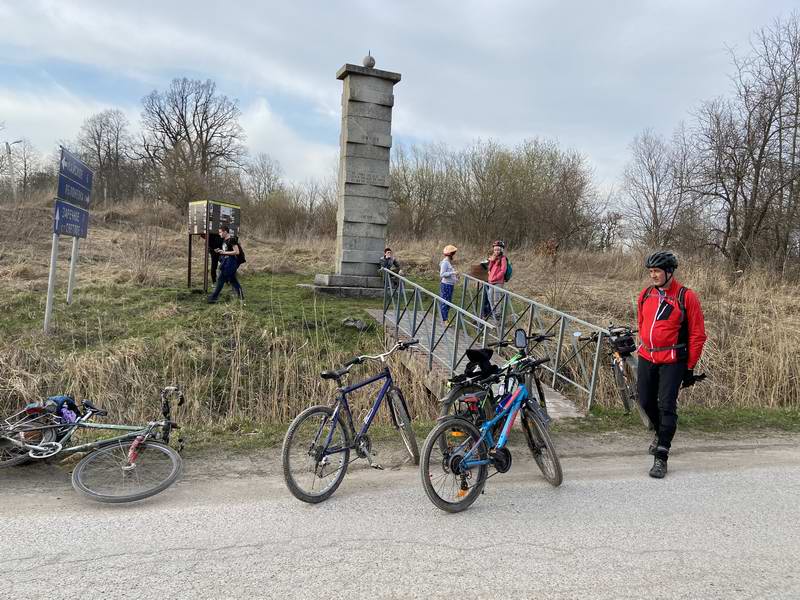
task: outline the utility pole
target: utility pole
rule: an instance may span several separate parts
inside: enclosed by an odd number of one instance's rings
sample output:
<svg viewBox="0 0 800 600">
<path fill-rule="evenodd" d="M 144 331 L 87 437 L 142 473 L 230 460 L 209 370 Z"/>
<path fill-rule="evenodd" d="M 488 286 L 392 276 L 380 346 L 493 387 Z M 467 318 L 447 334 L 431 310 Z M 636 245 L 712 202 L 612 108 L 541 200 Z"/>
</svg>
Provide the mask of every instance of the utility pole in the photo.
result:
<svg viewBox="0 0 800 600">
<path fill-rule="evenodd" d="M 13 162 L 13 158 L 11 150 L 11 146 L 15 144 L 21 143 L 23 140 L 20 139 L 9 143 L 7 140 L 5 143 L 7 155 L 8 163 L 9 181 L 11 186 L 12 194 L 13 201 L 16 203 L 17 198 L 16 183 L 14 175 Z"/>
</svg>

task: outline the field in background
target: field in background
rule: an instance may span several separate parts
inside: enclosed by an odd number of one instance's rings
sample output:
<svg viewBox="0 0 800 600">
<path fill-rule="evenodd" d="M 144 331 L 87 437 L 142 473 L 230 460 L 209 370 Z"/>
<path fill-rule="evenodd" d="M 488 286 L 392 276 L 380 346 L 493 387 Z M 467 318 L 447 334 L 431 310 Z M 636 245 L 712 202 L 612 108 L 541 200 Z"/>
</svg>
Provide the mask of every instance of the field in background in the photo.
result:
<svg viewBox="0 0 800 600">
<path fill-rule="evenodd" d="M 178 212 L 137 205 L 92 214 L 91 236 L 82 247 L 76 303 L 67 311 L 64 300 L 69 244 L 62 240 L 54 336 L 41 335 L 51 232 L 51 203 L 43 201 L 19 210 L 0 205 L 0 283 L 6 289 L 0 300 L 0 413 L 47 394 L 64 393 L 91 398 L 127 420 L 153 417 L 158 387 L 175 381 L 185 386 L 190 402 L 184 420 L 201 425 L 284 422 L 303 407 L 329 396 L 333 386 L 317 377 L 320 370 L 339 364 L 356 353 L 377 350 L 383 341 L 377 328 L 361 333 L 342 325 L 342 319 L 351 316 L 368 320 L 363 310 L 381 302 L 320 299 L 295 287 L 318 273 L 333 270 L 333 239 L 268 240 L 242 234 L 248 260 L 241 273 L 248 301 L 242 308 L 233 299 L 216 306 L 205 305 L 203 296 L 185 289 L 186 239 Z M 687 262 L 678 272 L 679 279 L 698 291 L 705 310 L 709 340 L 701 367 L 711 379 L 682 396 L 682 404 L 714 408 L 800 408 L 800 361 L 796 347 L 800 337 L 800 302 L 795 288 L 775 281 L 757 270 L 735 279 L 716 265 Z M 567 253 L 552 259 L 529 249 L 509 248 L 515 271 L 510 289 L 595 323 L 634 323 L 636 293 L 645 283 L 640 257 L 635 255 Z M 435 283 L 441 246 L 449 242 L 460 246 L 457 267 L 463 270 L 482 259 L 484 248 L 457 240 L 390 241 L 409 276 Z M 402 370 L 396 370 L 417 414 L 429 418 L 435 410 L 420 384 Z M 604 392 L 598 403 L 614 406 L 614 397 Z"/>
</svg>

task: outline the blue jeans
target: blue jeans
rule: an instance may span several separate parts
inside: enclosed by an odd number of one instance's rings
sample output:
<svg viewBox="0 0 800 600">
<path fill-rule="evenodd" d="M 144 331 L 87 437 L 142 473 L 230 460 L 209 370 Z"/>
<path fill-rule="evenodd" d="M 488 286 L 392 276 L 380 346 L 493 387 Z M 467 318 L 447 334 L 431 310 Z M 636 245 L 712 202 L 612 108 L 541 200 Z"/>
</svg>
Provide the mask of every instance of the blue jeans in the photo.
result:
<svg viewBox="0 0 800 600">
<path fill-rule="evenodd" d="M 440 296 L 445 300 L 449 302 L 452 300 L 453 293 L 455 285 L 451 284 L 441 283 L 440 286 Z M 441 314 L 442 320 L 445 321 L 447 320 L 450 307 L 445 303 L 440 304 Z"/>
<path fill-rule="evenodd" d="M 227 256 L 223 258 L 219 276 L 216 281 L 216 285 L 211 295 L 208 299 L 209 302 L 216 302 L 226 282 L 230 284 L 240 299 L 243 300 L 243 291 L 239 282 L 236 276 L 236 272 L 238 268 L 238 258 L 234 256 Z"/>
</svg>

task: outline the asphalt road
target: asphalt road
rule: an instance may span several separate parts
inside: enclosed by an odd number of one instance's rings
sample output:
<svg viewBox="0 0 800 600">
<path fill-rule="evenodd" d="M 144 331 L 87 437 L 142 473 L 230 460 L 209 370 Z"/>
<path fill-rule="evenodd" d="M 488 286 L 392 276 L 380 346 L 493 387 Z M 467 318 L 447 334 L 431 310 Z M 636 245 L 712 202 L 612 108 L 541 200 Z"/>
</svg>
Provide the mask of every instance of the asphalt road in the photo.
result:
<svg viewBox="0 0 800 600">
<path fill-rule="evenodd" d="M 511 472 L 490 479 L 485 493 L 468 511 L 454 516 L 440 512 L 425 498 L 416 468 L 400 464 L 390 455 L 384 472 L 354 467 L 337 493 L 323 505 L 307 506 L 287 494 L 272 453 L 241 457 L 187 459 L 187 474 L 179 484 L 150 500 L 131 505 L 105 506 L 81 500 L 70 488 L 66 467 L 42 464 L 0 473 L 0 598 L 372 598 L 381 597 L 414 598 L 800 598 L 800 453 L 794 437 L 683 439 L 670 460 L 670 475 L 660 482 L 646 476 L 651 460 L 642 452 L 648 441 L 601 436 L 590 439 L 575 436 L 561 440 L 565 481 L 557 490 L 545 483 L 521 448 L 515 450 Z"/>
</svg>

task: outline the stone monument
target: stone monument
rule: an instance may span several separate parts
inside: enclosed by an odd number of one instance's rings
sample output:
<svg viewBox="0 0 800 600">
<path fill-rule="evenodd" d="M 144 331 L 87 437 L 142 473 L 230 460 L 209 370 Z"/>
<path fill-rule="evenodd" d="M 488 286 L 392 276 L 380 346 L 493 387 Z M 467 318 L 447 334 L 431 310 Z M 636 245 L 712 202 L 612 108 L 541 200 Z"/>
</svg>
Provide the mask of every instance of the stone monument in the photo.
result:
<svg viewBox="0 0 800 600">
<path fill-rule="evenodd" d="M 389 180 L 392 108 L 394 103 L 393 86 L 402 79 L 400 74 L 374 68 L 376 60 L 369 54 L 360 66 L 346 63 L 337 73 L 337 78 L 343 82 L 338 189 L 337 229 L 335 274 L 320 274 L 316 276 L 313 288 L 317 291 L 346 296 L 378 297 L 382 295 L 383 281 L 377 270 L 385 246 L 389 207 Z"/>
</svg>

